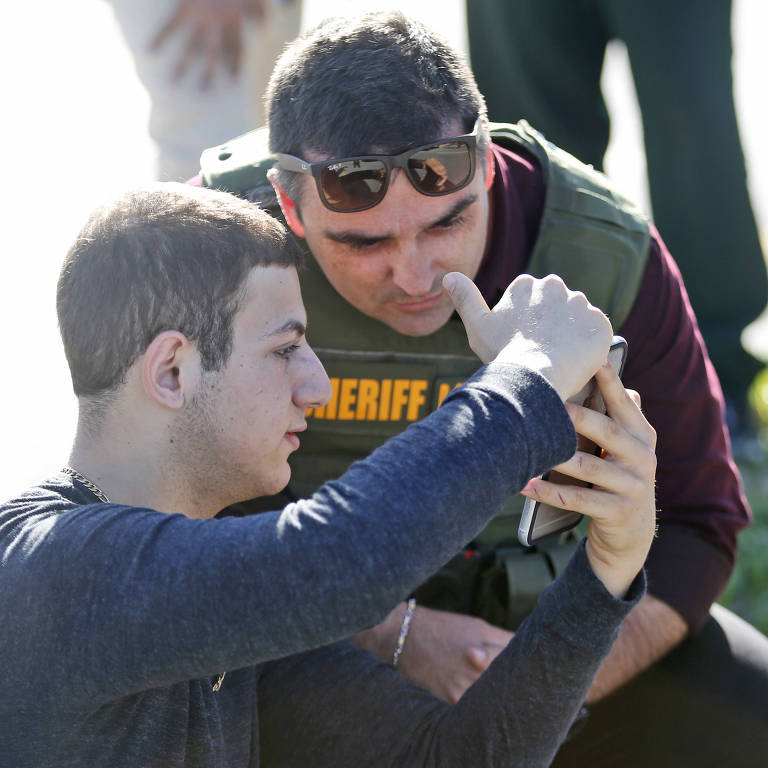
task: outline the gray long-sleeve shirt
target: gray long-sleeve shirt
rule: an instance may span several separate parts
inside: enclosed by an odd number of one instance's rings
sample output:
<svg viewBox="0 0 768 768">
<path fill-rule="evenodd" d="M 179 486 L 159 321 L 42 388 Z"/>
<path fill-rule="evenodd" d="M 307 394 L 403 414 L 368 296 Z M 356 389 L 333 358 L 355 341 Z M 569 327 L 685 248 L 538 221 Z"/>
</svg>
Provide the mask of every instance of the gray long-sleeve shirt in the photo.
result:
<svg viewBox="0 0 768 768">
<path fill-rule="evenodd" d="M 484 525 L 509 493 L 574 451 L 574 430 L 554 391 L 537 375 L 516 366 L 490 365 L 449 398 L 437 413 L 409 429 L 310 498 L 276 512 L 243 519 L 197 520 L 147 509 L 97 503 L 83 486 L 62 475 L 0 507 L 0 646 L 2 694 L 0 698 L 0 766 L 11 768 L 58 766 L 258 766 L 261 718 L 266 717 L 259 695 L 263 662 L 330 642 L 374 623 Z M 579 593 L 574 596 L 595 647 L 591 665 L 575 657 L 560 693 L 570 703 L 550 727 L 553 740 L 565 729 L 587 688 L 597 660 L 607 651 L 629 603 L 608 598 L 594 611 Z M 552 615 L 543 635 L 533 644 L 572 632 L 572 619 L 562 626 Z M 225 669 L 230 672 L 218 694 L 212 691 L 212 679 Z M 504 685 L 492 695 L 513 696 Z"/>
<path fill-rule="evenodd" d="M 615 600 L 593 574 L 581 545 L 560 578 L 541 595 L 537 606 L 484 675 L 452 707 L 398 673 L 390 664 L 379 661 L 350 643 L 340 643 L 264 665 L 258 682 L 262 767 L 267 768 L 403 767 L 458 768 L 531 768 L 549 765 L 577 712 L 602 659 L 610 649 L 621 619 L 643 593 L 643 577 L 637 579 L 624 601 Z"/>
</svg>

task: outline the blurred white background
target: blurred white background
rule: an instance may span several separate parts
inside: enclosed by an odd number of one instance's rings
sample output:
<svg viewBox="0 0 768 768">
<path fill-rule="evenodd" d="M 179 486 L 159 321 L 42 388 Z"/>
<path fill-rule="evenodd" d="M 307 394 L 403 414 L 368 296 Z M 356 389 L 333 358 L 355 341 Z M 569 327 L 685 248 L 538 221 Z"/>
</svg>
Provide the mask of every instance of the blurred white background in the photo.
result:
<svg viewBox="0 0 768 768">
<path fill-rule="evenodd" d="M 4 258 L 0 267 L 0 322 L 2 345 L 0 380 L 0 499 L 6 498 L 62 466 L 66 460 L 75 422 L 75 404 L 56 326 L 54 300 L 58 270 L 69 243 L 95 204 L 131 186 L 153 178 L 153 150 L 147 135 L 148 104 L 107 4 L 98 0 L 46 0 L 34 3 L 14 2 L 4 9 L 0 69 L 3 73 L 4 115 L 0 129 Z M 755 211 L 763 234 L 768 233 L 768 150 L 765 139 L 768 110 L 763 79 L 768 69 L 765 36 L 768 8 L 764 0 L 734 0 L 734 21 L 736 98 Z M 608 52 L 604 86 L 612 115 L 613 132 L 606 168 L 626 192 L 648 206 L 640 123 L 623 46 L 613 45 Z M 463 0 L 423 0 L 403 9 L 427 22 L 466 51 Z M 397 2 L 305 0 L 304 27 L 330 14 L 402 6 Z M 768 321 L 760 321 L 747 330 L 747 343 L 768 360 Z"/>
</svg>

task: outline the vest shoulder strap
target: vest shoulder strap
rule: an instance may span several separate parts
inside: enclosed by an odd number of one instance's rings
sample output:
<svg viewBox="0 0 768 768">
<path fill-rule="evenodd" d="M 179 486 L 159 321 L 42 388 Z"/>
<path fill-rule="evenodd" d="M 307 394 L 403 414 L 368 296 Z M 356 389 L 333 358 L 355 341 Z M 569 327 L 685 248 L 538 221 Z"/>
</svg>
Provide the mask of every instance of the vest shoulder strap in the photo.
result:
<svg viewBox="0 0 768 768">
<path fill-rule="evenodd" d="M 629 315 L 641 283 L 647 260 L 650 235 L 647 216 L 636 205 L 619 192 L 607 177 L 553 144 L 524 121 L 514 124 L 490 124 L 493 142 L 514 151 L 524 150 L 536 159 L 543 173 L 546 190 L 544 208 L 537 239 L 528 267 L 531 274 L 538 277 L 553 273 L 560 275 L 570 288 L 583 291 L 593 304 L 602 308 L 609 316 L 615 328 L 619 328 Z"/>
<path fill-rule="evenodd" d="M 261 204 L 265 208 L 277 208 L 276 196 L 267 176 L 267 172 L 274 164 L 274 158 L 269 150 L 268 131 L 266 127 L 261 127 L 234 138 L 223 144 L 204 150 L 200 159 L 202 180 L 206 187 L 223 190 Z"/>
</svg>

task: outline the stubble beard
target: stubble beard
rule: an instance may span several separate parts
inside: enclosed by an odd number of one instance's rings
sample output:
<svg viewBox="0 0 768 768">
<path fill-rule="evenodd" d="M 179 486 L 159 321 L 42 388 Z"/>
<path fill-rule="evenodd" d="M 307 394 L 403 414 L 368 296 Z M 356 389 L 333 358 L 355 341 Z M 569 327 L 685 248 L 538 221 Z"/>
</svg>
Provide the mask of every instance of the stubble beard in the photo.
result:
<svg viewBox="0 0 768 768">
<path fill-rule="evenodd" d="M 186 406 L 177 421 L 171 453 L 172 470 L 168 480 L 176 486 L 176 491 L 189 500 L 190 504 L 203 505 L 217 512 L 232 503 L 243 500 L 242 496 L 247 490 L 240 490 L 243 485 L 243 473 L 236 471 L 241 457 L 234 458 L 226 451 L 226 430 L 217 411 L 216 385 L 219 372 L 205 372 L 203 376 L 203 385 Z"/>
</svg>

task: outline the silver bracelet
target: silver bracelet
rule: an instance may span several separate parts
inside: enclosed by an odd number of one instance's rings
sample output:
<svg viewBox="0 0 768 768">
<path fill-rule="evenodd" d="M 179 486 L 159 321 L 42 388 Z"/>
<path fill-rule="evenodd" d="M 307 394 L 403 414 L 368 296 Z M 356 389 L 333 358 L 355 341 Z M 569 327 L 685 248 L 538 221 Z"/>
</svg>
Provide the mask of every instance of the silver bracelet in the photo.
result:
<svg viewBox="0 0 768 768">
<path fill-rule="evenodd" d="M 406 611 L 400 630 L 393 656 L 392 662 L 393 666 L 397 666 L 398 661 L 403 651 L 410 627 L 416 603 L 415 599 L 412 598 L 408 600 Z"/>
</svg>

